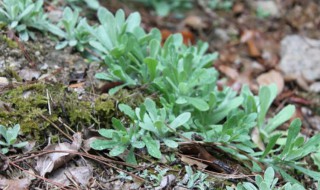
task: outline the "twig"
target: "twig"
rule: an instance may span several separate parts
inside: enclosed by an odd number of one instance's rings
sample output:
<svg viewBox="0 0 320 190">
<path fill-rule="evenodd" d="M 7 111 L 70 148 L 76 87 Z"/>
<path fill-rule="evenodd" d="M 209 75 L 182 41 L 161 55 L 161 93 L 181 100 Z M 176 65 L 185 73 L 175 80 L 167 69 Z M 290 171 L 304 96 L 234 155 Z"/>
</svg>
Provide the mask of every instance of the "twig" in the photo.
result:
<svg viewBox="0 0 320 190">
<path fill-rule="evenodd" d="M 39 114 L 43 119 L 47 121 L 55 128 L 67 138 L 71 141 L 73 141 L 72 137 L 67 134 L 63 131 L 55 124 L 49 119 L 43 115 L 41 114 Z"/>
<path fill-rule="evenodd" d="M 48 104 L 47 102 L 48 106 L 48 112 L 50 116 L 52 114 L 51 111 L 50 99 L 48 89 L 46 89 L 47 100 Z"/>
</svg>

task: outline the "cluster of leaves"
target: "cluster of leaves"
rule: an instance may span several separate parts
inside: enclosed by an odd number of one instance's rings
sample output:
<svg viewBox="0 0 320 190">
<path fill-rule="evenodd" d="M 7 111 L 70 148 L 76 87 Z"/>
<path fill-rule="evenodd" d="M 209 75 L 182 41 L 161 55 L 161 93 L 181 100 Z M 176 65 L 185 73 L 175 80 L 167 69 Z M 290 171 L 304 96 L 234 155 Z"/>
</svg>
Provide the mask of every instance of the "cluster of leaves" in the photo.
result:
<svg viewBox="0 0 320 190">
<path fill-rule="evenodd" d="M 234 190 L 232 189 L 241 190 L 276 190 L 304 190 L 304 189 L 301 185 L 297 184 L 286 183 L 286 184 L 279 188 L 276 188 L 277 182 L 278 182 L 278 178 L 275 178 L 275 174 L 273 168 L 270 167 L 265 170 L 264 177 L 260 176 L 262 175 L 257 175 L 255 178 L 255 182 L 257 186 L 257 187 L 253 184 L 249 182 L 239 183 L 236 188 L 228 187 L 227 186 L 227 190 Z"/>
<path fill-rule="evenodd" d="M 98 0 L 66 0 L 68 4 L 70 4 L 71 7 L 78 10 L 81 10 L 81 6 L 82 8 L 84 3 L 85 4 L 90 8 L 94 10 L 98 9 L 100 6 L 100 4 Z"/>
<path fill-rule="evenodd" d="M 20 126 L 21 125 L 17 124 L 15 126 L 11 128 L 9 126 L 8 128 L 2 125 L 0 125 L 0 137 L 1 137 L 5 140 L 0 140 L 1 153 L 3 154 L 7 154 L 9 152 L 10 148 L 22 148 L 28 144 L 28 142 L 24 142 L 16 143 L 17 142 L 17 138 L 19 134 L 20 130 Z"/>
<path fill-rule="evenodd" d="M 320 134 L 314 136 L 307 142 L 299 134 L 301 123 L 298 119 L 291 123 L 288 134 L 275 130 L 281 125 L 290 119 L 294 112 L 294 106 L 288 105 L 272 118 L 266 119 L 267 113 L 277 93 L 277 89 L 275 85 L 266 86 L 261 88 L 257 96 L 253 95 L 248 87 L 244 87 L 240 95 L 226 87 L 220 91 L 215 84 L 218 74 L 214 68 L 210 67 L 212 61 L 216 59 L 217 54 L 206 54 L 208 45 L 200 42 L 196 47 L 183 45 L 181 35 L 176 34 L 169 37 L 162 46 L 159 30 L 154 29 L 147 33 L 140 27 L 140 17 L 138 13 L 133 13 L 125 20 L 123 11 L 120 10 L 114 15 L 104 8 L 99 8 L 98 17 L 101 24 L 94 29 L 95 37 L 89 43 L 105 61 L 108 71 L 96 75 L 97 78 L 112 81 L 120 81 L 124 84 L 110 90 L 110 94 L 125 86 L 133 86 L 142 85 L 147 86 L 150 93 L 157 92 L 160 96 L 159 106 L 149 99 L 140 107 L 134 110 L 123 105 L 119 106 L 120 110 L 126 114 L 131 120 L 130 124 L 121 125 L 121 130 L 116 130 L 106 135 L 110 140 L 94 142 L 91 147 L 98 149 L 111 149 L 112 154 L 115 150 L 119 154 L 128 149 L 132 152 L 134 148 L 141 148 L 146 147 L 150 155 L 156 158 L 161 158 L 161 153 L 159 148 L 161 142 L 172 149 L 177 146 L 176 142 L 184 140 L 178 137 L 176 132 L 181 132 L 184 137 L 191 139 L 193 134 L 201 135 L 206 142 L 219 142 L 229 145 L 218 148 L 243 160 L 252 161 L 251 165 L 246 166 L 253 171 L 262 171 L 261 167 L 254 161 L 249 159 L 239 152 L 243 152 L 262 163 L 271 166 L 287 180 L 294 183 L 298 182 L 286 172 L 289 166 L 302 172 L 316 180 L 319 176 L 319 172 L 314 172 L 301 166 L 300 159 L 309 154 L 315 152 L 319 149 Z M 102 146 L 108 142 L 119 143 L 119 139 L 127 139 L 121 136 L 127 136 L 138 144 L 128 140 L 119 152 L 112 146 Z M 250 133 L 255 127 L 259 131 L 260 142 L 265 148 L 258 152 L 257 143 L 252 141 Z M 172 127 L 170 122 L 179 120 L 179 128 Z"/>
<path fill-rule="evenodd" d="M 77 50 L 81 52 L 85 50 L 84 49 L 88 44 L 91 38 L 90 31 L 92 29 L 89 25 L 86 20 L 86 18 L 80 18 L 79 16 L 79 12 L 78 10 L 72 11 L 72 9 L 68 7 L 66 7 L 63 12 L 63 16 L 59 24 L 57 25 L 62 25 L 64 30 L 60 29 L 60 27 L 55 25 L 49 25 L 50 32 L 58 36 L 64 40 L 56 45 L 56 49 L 62 49 L 66 47 L 68 45 L 71 47 L 76 47 Z"/>
<path fill-rule="evenodd" d="M 196 0 L 184 0 L 180 1 L 160 0 L 135 0 L 133 1 L 141 3 L 148 7 L 151 7 L 156 11 L 157 15 L 162 16 L 166 16 L 171 13 L 174 12 L 191 9 L 195 6 L 196 2 Z M 205 3 L 207 3 L 209 8 L 210 8 L 214 10 L 218 9 L 229 10 L 232 8 L 234 0 L 206 0 Z"/>
<path fill-rule="evenodd" d="M 261 172 L 263 170 L 256 161 L 271 166 L 287 180 L 293 183 L 298 183 L 295 179 L 287 173 L 289 166 L 311 177 L 316 180 L 320 178 L 320 173 L 309 170 L 302 166 L 301 158 L 319 150 L 320 134 L 316 135 L 306 142 L 304 137 L 299 134 L 301 122 L 295 119 L 291 124 L 287 133 L 276 131 L 278 127 L 290 119 L 295 109 L 292 105 L 288 105 L 271 119 L 266 119 L 267 112 L 276 96 L 277 90 L 275 85 L 262 87 L 257 96 L 253 95 L 248 87 L 244 87 L 239 95 L 226 86 L 220 91 L 215 84 L 219 73 L 210 65 L 217 57 L 217 53 L 206 54 L 208 43 L 200 43 L 196 46 L 187 46 L 183 44 L 182 36 L 177 34 L 170 36 L 162 46 L 160 30 L 154 29 L 147 33 L 140 25 L 141 19 L 139 13 L 132 13 L 126 20 L 124 10 L 117 11 L 115 15 L 104 8 L 98 8 L 97 16 L 100 24 L 92 27 L 87 23 L 85 18 L 79 18 L 79 11 L 73 11 L 67 7 L 64 11 L 60 26 L 47 25 L 49 30 L 64 40 L 57 45 L 57 49 L 69 46 L 76 47 L 80 52 L 88 48 L 103 59 L 108 69 L 105 73 L 97 73 L 96 78 L 111 81 L 121 81 L 123 84 L 108 91 L 111 94 L 126 86 L 147 86 L 150 93 L 158 93 L 160 98 L 156 102 L 148 98 L 139 108 L 132 108 L 124 104 L 119 105 L 120 110 L 131 120 L 127 123 L 113 117 L 112 122 L 114 129 L 102 129 L 98 132 L 107 139 L 94 141 L 91 146 L 98 150 L 109 149 L 111 157 L 125 154 L 128 162 L 137 163 L 134 153 L 135 149 L 146 149 L 151 156 L 160 159 L 162 155 L 160 149 L 162 143 L 170 148 L 176 148 L 179 142 L 184 140 L 176 133 L 180 133 L 186 138 L 192 139 L 193 135 L 201 136 L 205 142 L 219 142 L 227 146 L 219 146 L 220 149 L 242 160 L 253 163 L 245 165 L 253 171 Z M 37 1 L 38 6 L 27 0 L 15 0 L 20 3 L 25 2 L 17 8 L 9 1 L 5 1 L 6 9 L 0 9 L 0 18 L 8 18 L 5 22 L 13 28 L 25 23 L 26 15 L 33 15 L 34 7 L 42 6 L 42 1 Z M 260 146 L 251 139 L 250 133 L 255 127 L 259 134 Z M 244 155 L 250 155 L 251 159 Z M 262 150 L 257 152 L 258 147 Z"/>
<path fill-rule="evenodd" d="M 148 7 L 152 7 L 156 11 L 157 15 L 162 16 L 166 16 L 170 13 L 174 11 L 179 11 L 187 9 L 191 9 L 194 5 L 194 1 L 192 0 L 177 1 L 163 0 L 135 0 L 133 1 L 141 3 Z"/>
<path fill-rule="evenodd" d="M 0 2 L 0 22 L 6 26 L 11 30 L 15 31 L 19 33 L 19 38 L 24 41 L 28 41 L 29 37 L 35 39 L 35 34 L 29 29 L 36 29 L 40 31 L 47 31 L 49 23 L 47 19 L 47 15 L 43 12 L 43 0 L 37 0 L 35 3 L 31 0 L 4 0 Z"/>
<path fill-rule="evenodd" d="M 141 149 L 146 147 L 149 154 L 154 157 L 160 159 L 162 155 L 160 149 L 160 143 L 162 142 L 170 148 L 177 148 L 178 146 L 177 139 L 172 135 L 177 128 L 187 123 L 191 116 L 189 112 L 183 113 L 177 117 L 168 114 L 165 108 L 157 109 L 154 101 L 148 98 L 146 98 L 145 102 L 138 108 L 134 110 L 126 104 L 120 104 L 118 108 L 131 119 L 131 121 L 126 128 L 121 121 L 115 118 L 112 118 L 112 122 L 114 129 L 100 129 L 98 132 L 109 140 L 96 140 L 91 145 L 94 149 L 101 150 L 108 149 L 112 150 L 108 153 L 112 156 L 117 156 L 125 152 L 125 150 L 130 150 L 127 157 L 127 162 L 135 164 L 137 163 L 134 154 L 134 149 L 136 148 Z"/>
</svg>

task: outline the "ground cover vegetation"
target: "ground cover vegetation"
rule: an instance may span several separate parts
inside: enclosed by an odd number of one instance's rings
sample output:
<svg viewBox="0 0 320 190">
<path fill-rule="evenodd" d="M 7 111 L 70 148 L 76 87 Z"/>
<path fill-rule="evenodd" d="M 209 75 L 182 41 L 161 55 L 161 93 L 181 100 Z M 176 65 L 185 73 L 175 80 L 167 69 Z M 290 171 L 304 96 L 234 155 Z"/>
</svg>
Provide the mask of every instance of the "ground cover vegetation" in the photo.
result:
<svg viewBox="0 0 320 190">
<path fill-rule="evenodd" d="M 67 112 L 77 108 L 81 111 L 70 118 L 71 123 L 80 119 L 86 120 L 88 124 L 95 121 L 101 128 L 97 131 L 102 137 L 91 142 L 90 147 L 96 150 L 107 152 L 110 157 L 122 157 L 128 164 L 137 165 L 142 163 L 137 153 L 145 152 L 158 162 L 171 152 L 176 152 L 178 147 L 187 144 L 197 147 L 206 153 L 211 146 L 240 165 L 241 174 L 264 173 L 264 177 L 257 175 L 254 181 L 243 182 L 224 188 L 231 189 L 303 189 L 304 183 L 296 174 L 308 176 L 315 184 L 320 178 L 320 173 L 309 168 L 305 158 L 319 151 L 320 134 L 316 134 L 308 140 L 300 134 L 301 123 L 299 119 L 291 120 L 296 108 L 292 105 L 287 105 L 271 117 L 268 112 L 277 95 L 277 85 L 262 86 L 256 95 L 252 93 L 248 86 L 243 86 L 239 94 L 227 86 L 218 87 L 217 82 L 220 73 L 211 65 L 218 57 L 218 52 L 208 53 L 208 43 L 199 41 L 196 45 L 184 44 L 182 34 L 174 34 L 167 38 L 164 43 L 159 29 L 145 30 L 141 25 L 141 15 L 137 12 L 132 13 L 126 17 L 122 8 L 114 13 L 103 7 L 83 1 L 96 11 L 99 23 L 89 24 L 86 18 L 79 16 L 79 9 L 66 7 L 59 22 L 53 23 L 47 19 L 42 0 L 3 0 L 0 7 L 0 21 L 2 30 L 13 32 L 22 40 L 36 39 L 34 30 L 53 35 L 57 40 L 56 49 L 60 50 L 69 46 L 82 53 L 88 60 L 99 61 L 106 69 L 94 75 L 98 79 L 120 84 L 108 90 L 109 97 L 107 101 L 96 100 L 94 111 L 87 105 L 78 104 L 66 108 Z M 3 123 L 0 127 L 0 145 L 2 154 L 8 154 L 10 148 L 22 148 L 27 142 L 17 143 L 18 134 L 24 121 L 16 115 L 14 128 L 9 127 L 12 123 Z M 208 189 L 215 187 L 209 183 L 207 174 L 205 174 L 186 165 L 185 171 L 190 180 L 179 182 L 189 188 Z M 121 95 L 127 89 L 137 89 L 144 92 L 137 102 L 122 101 L 114 103 L 113 98 Z M 167 1 L 150 1 L 160 15 L 167 15 L 170 9 L 160 10 L 164 7 L 176 8 L 183 5 L 169 5 Z M 152 178 L 158 181 L 158 186 L 167 171 L 159 170 L 159 175 Z M 39 109 L 32 112 L 34 118 L 45 114 L 46 109 Z M 258 132 L 259 145 L 251 139 L 252 130 Z M 40 107 L 46 105 L 46 100 L 40 96 L 33 100 L 39 102 Z M 278 128 L 290 120 L 288 131 L 277 130 Z M 274 172 L 287 183 L 282 185 L 277 183 Z M 238 169 L 222 168 L 223 172 L 232 174 Z M 13 94 L 4 93 L 5 99 L 13 98 Z M 104 112 L 120 112 L 103 117 Z M 103 122 L 112 124 L 103 126 Z M 219 7 L 212 2 L 212 6 Z M 29 132 L 26 128 L 23 132 Z"/>
</svg>

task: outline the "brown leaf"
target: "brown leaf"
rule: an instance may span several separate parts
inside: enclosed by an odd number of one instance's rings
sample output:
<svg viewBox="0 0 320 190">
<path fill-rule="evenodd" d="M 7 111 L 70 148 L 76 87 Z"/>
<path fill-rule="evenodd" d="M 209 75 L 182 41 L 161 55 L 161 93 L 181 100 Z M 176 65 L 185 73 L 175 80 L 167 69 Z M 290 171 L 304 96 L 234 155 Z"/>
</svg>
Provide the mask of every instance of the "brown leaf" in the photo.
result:
<svg viewBox="0 0 320 190">
<path fill-rule="evenodd" d="M 254 40 L 252 39 L 251 39 L 247 41 L 248 51 L 250 56 L 255 58 L 257 57 L 261 57 L 261 53 L 256 44 Z"/>
<path fill-rule="evenodd" d="M 77 183 L 82 185 L 85 186 L 89 183 L 89 181 L 93 176 L 93 170 L 91 167 L 87 166 L 80 166 L 78 167 L 62 168 L 56 171 L 49 179 L 50 179 L 58 183 L 62 184 L 66 186 L 70 185 L 70 179 L 73 181 L 77 182 Z"/>
<path fill-rule="evenodd" d="M 0 189 L 11 190 L 28 190 L 29 188 L 29 186 L 31 182 L 29 179 L 25 178 L 21 179 L 0 179 Z"/>
<path fill-rule="evenodd" d="M 70 160 L 75 156 L 74 154 L 70 154 L 66 152 L 56 152 L 58 153 L 53 153 L 47 154 L 38 158 L 37 162 L 36 169 L 40 174 L 42 176 L 43 176 L 47 173 L 51 172 L 51 171 L 60 167 Z M 81 146 L 82 141 L 81 134 L 77 132 L 74 136 L 74 140 L 72 144 L 66 143 L 66 142 L 53 145 L 48 145 L 44 150 L 48 151 L 52 150 L 59 151 L 69 151 L 74 152 L 78 151 Z"/>
<path fill-rule="evenodd" d="M 218 69 L 224 74 L 228 77 L 233 80 L 237 80 L 237 79 L 239 76 L 239 74 L 237 70 L 228 66 L 224 65 L 220 65 Z"/>
<path fill-rule="evenodd" d="M 164 176 L 161 181 L 159 187 L 156 187 L 155 190 L 160 190 L 169 188 L 172 184 L 176 178 L 175 175 L 171 174 Z"/>
<path fill-rule="evenodd" d="M 208 165 L 194 159 L 188 157 L 184 155 L 181 156 L 181 161 L 191 166 L 196 165 L 199 170 L 204 169 L 208 167 Z"/>
<path fill-rule="evenodd" d="M 202 29 L 207 28 L 207 25 L 200 16 L 192 15 L 189 16 L 182 22 L 185 23 L 186 26 L 189 26 L 194 29 Z"/>
<path fill-rule="evenodd" d="M 277 85 L 278 93 L 279 94 L 283 91 L 284 85 L 284 79 L 281 73 L 277 71 L 273 70 L 270 71 L 266 73 L 264 73 L 259 76 L 258 75 L 257 81 L 260 87 L 261 86 L 273 84 L 275 84 Z"/>
</svg>

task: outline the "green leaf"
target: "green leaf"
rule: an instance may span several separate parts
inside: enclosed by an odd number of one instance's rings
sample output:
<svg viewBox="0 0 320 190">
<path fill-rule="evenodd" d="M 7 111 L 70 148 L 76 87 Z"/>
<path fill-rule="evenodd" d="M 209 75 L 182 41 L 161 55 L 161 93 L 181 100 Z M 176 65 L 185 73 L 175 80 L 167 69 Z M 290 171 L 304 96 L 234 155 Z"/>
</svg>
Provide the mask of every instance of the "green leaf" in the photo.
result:
<svg viewBox="0 0 320 190">
<path fill-rule="evenodd" d="M 226 117 L 229 113 L 230 112 L 235 109 L 239 107 L 242 103 L 244 99 L 243 97 L 236 97 L 235 99 L 229 100 L 227 104 L 222 106 L 215 110 L 214 111 L 212 114 L 211 123 L 215 124 L 216 123 L 217 123 Z"/>
<path fill-rule="evenodd" d="M 258 190 L 253 184 L 248 182 L 244 182 L 243 185 L 243 187 L 247 190 Z"/>
<path fill-rule="evenodd" d="M 3 136 L 7 135 L 6 134 L 6 130 L 7 130 L 5 126 L 1 125 L 0 126 L 0 134 Z"/>
<path fill-rule="evenodd" d="M 101 80 L 114 81 L 114 78 L 108 73 L 96 73 L 95 75 L 95 79 L 96 78 Z"/>
<path fill-rule="evenodd" d="M 270 187 L 273 181 L 275 176 L 275 173 L 273 169 L 274 168 L 268 167 L 264 174 L 264 180 L 267 184 L 268 187 Z"/>
<path fill-rule="evenodd" d="M 131 13 L 127 19 L 126 21 L 127 25 L 126 31 L 131 32 L 133 32 L 135 28 L 139 26 L 141 22 L 141 17 L 139 13 L 137 12 L 133 12 L 135 13 Z"/>
<path fill-rule="evenodd" d="M 68 45 L 68 41 L 61 41 L 63 42 L 59 42 L 55 47 L 56 50 L 59 50 L 64 48 Z"/>
<path fill-rule="evenodd" d="M 276 144 L 277 140 L 283 135 L 280 133 L 276 133 L 278 134 L 273 135 L 269 138 L 269 142 L 264 152 L 263 151 L 263 155 L 261 157 L 262 160 L 273 148 Z"/>
<path fill-rule="evenodd" d="M 155 78 L 157 73 L 157 69 L 158 61 L 156 59 L 150 58 L 145 58 L 144 61 L 145 64 L 147 65 L 150 77 L 149 80 L 151 83 Z"/>
<path fill-rule="evenodd" d="M 273 85 L 265 86 L 261 87 L 259 91 L 259 96 L 260 110 L 258 114 L 258 126 L 260 127 L 263 125 L 265 118 L 266 115 L 268 110 L 271 105 L 277 94 L 277 87 L 274 83 Z"/>
<path fill-rule="evenodd" d="M 46 26 L 48 27 L 48 31 L 55 35 L 56 35 L 62 38 L 65 38 L 67 34 L 57 26 L 53 24 L 50 23 Z"/>
<path fill-rule="evenodd" d="M 29 6 L 25 8 L 21 14 L 17 17 L 17 21 L 19 21 L 24 18 L 33 11 L 33 10 L 35 6 L 35 4 L 30 4 Z"/>
<path fill-rule="evenodd" d="M 316 172 L 305 168 L 292 163 L 289 163 L 288 165 L 294 168 L 308 176 L 309 176 L 315 180 L 319 180 L 320 178 L 320 172 Z"/>
<path fill-rule="evenodd" d="M 0 140 L 0 145 L 5 146 L 9 146 L 11 145 L 5 142 Z"/>
<path fill-rule="evenodd" d="M 170 11 L 170 7 L 168 3 L 163 1 L 158 2 L 154 1 L 153 0 L 154 6 L 158 15 L 161 16 L 166 16 L 168 15 Z"/>
<path fill-rule="evenodd" d="M 19 142 L 21 143 L 14 144 L 13 147 L 18 148 L 26 147 L 25 146 L 29 143 L 27 142 Z"/>
<path fill-rule="evenodd" d="M 133 147 L 141 149 L 141 148 L 145 147 L 145 143 L 142 141 L 135 141 L 131 143 L 133 144 L 132 145 Z"/>
<path fill-rule="evenodd" d="M 109 152 L 110 156 L 117 156 L 121 154 L 126 150 L 127 146 L 125 145 L 119 145 L 117 146 L 116 146 Z"/>
<path fill-rule="evenodd" d="M 274 118 L 269 121 L 265 128 L 266 132 L 271 133 L 273 131 L 279 126 L 290 119 L 294 113 L 295 111 L 295 106 L 291 105 L 288 105 L 279 112 Z"/>
<path fill-rule="evenodd" d="M 178 147 L 178 143 L 170 139 L 163 139 L 163 141 L 165 144 L 167 146 L 171 148 L 177 148 Z"/>
<path fill-rule="evenodd" d="M 161 159 L 162 154 L 161 153 L 159 148 L 158 145 L 157 141 L 156 141 L 149 135 L 145 135 L 147 136 L 143 136 L 142 139 L 146 145 L 148 153 L 153 157 L 156 158 Z"/>
<path fill-rule="evenodd" d="M 112 129 L 101 129 L 97 132 L 99 132 L 99 134 L 107 138 L 112 138 L 113 137 L 113 133 L 117 133 L 117 131 Z"/>
<path fill-rule="evenodd" d="M 161 46 L 160 45 L 160 41 L 156 39 L 152 39 L 150 42 L 150 57 L 155 58 L 158 56 Z"/>
<path fill-rule="evenodd" d="M 146 110 L 147 110 L 152 121 L 155 121 L 157 117 L 157 110 L 155 102 L 151 99 L 150 98 L 146 98 L 144 102 L 144 104 L 146 108 Z"/>
<path fill-rule="evenodd" d="M 190 104 L 200 111 L 205 111 L 209 110 L 209 105 L 206 103 L 208 102 L 206 102 L 200 98 L 189 97 L 185 97 L 189 104 Z"/>
<path fill-rule="evenodd" d="M 118 106 L 120 111 L 124 113 L 124 114 L 128 116 L 132 119 L 136 118 L 135 117 L 135 113 L 131 107 L 125 104 L 119 104 L 119 106 Z"/>
<path fill-rule="evenodd" d="M 131 148 L 126 159 L 126 162 L 130 164 L 137 165 L 137 161 L 134 153 L 134 149 L 132 146 Z"/>
<path fill-rule="evenodd" d="M 113 117 L 112 119 L 112 123 L 116 130 L 123 131 L 127 132 L 125 131 L 127 131 L 125 127 L 124 126 L 121 121 Z"/>
<path fill-rule="evenodd" d="M 94 141 L 90 144 L 91 148 L 95 149 L 96 150 L 101 150 L 110 149 L 116 146 L 117 144 L 118 146 L 118 142 L 103 140 L 98 139 Z"/>
<path fill-rule="evenodd" d="M 7 154 L 9 151 L 9 149 L 7 148 L 2 148 L 1 150 L 2 154 Z"/>
<path fill-rule="evenodd" d="M 293 145 L 293 142 L 299 133 L 300 131 L 301 125 L 301 121 L 298 119 L 294 119 L 296 120 L 293 120 L 289 127 L 288 134 L 288 135 L 284 149 L 280 155 L 280 157 L 282 157 L 284 159 L 291 149 Z"/>
<path fill-rule="evenodd" d="M 189 112 L 185 112 L 181 114 L 177 117 L 170 123 L 170 127 L 174 129 L 176 129 L 178 127 L 183 125 L 188 122 L 191 116 L 191 113 Z"/>
</svg>

